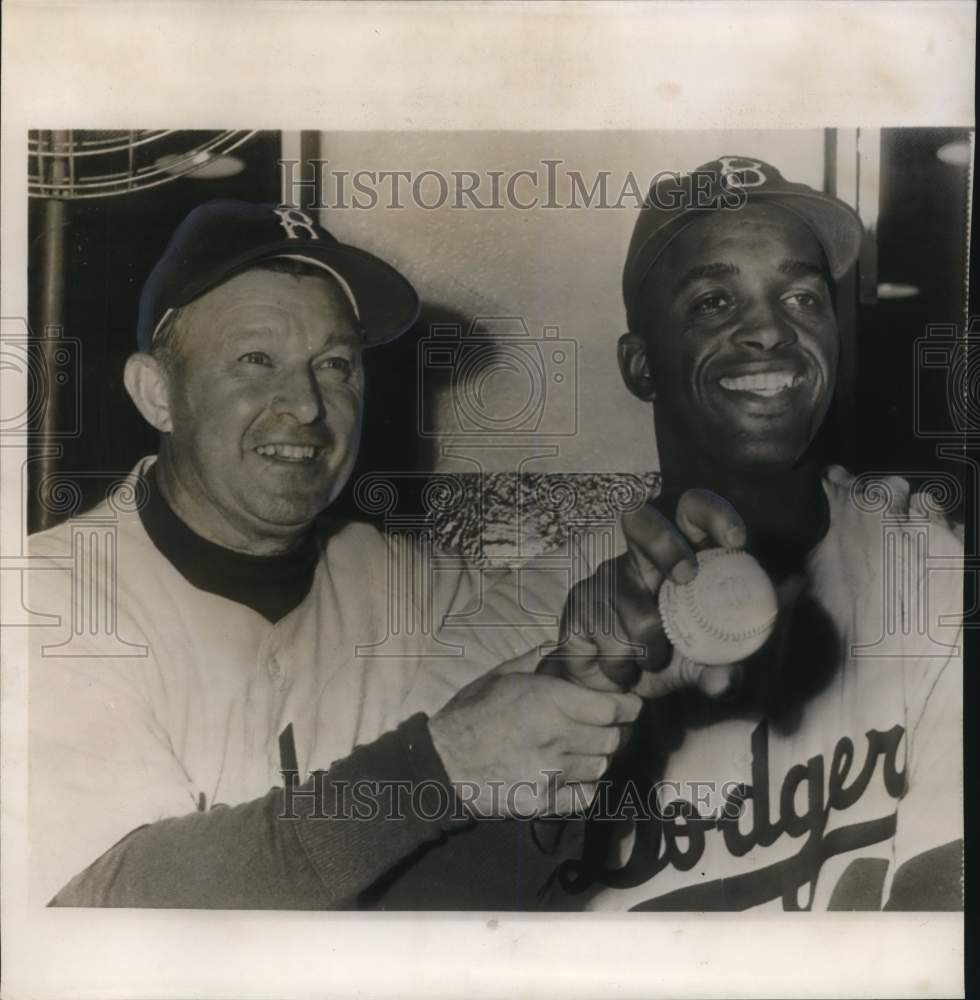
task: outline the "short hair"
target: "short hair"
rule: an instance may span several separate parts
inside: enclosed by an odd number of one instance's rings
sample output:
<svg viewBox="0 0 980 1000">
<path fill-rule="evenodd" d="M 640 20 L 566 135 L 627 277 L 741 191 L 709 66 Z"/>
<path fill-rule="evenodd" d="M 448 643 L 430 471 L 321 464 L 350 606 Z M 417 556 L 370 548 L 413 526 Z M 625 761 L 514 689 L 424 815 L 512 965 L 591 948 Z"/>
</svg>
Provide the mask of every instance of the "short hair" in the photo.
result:
<svg viewBox="0 0 980 1000">
<path fill-rule="evenodd" d="M 170 372 L 175 370 L 180 359 L 180 350 L 179 345 L 181 321 L 183 317 L 183 308 L 177 308 L 169 311 L 163 318 L 154 334 L 150 347 L 150 355 L 158 361 L 164 369 Z"/>
<path fill-rule="evenodd" d="M 181 336 L 185 307 L 177 307 L 169 311 L 161 321 L 153 337 L 149 353 L 168 371 L 175 371 L 181 360 Z M 243 270 L 258 270 L 299 277 L 310 277 L 329 278 L 328 274 L 320 267 L 301 259 L 281 257 L 261 261 Z"/>
</svg>

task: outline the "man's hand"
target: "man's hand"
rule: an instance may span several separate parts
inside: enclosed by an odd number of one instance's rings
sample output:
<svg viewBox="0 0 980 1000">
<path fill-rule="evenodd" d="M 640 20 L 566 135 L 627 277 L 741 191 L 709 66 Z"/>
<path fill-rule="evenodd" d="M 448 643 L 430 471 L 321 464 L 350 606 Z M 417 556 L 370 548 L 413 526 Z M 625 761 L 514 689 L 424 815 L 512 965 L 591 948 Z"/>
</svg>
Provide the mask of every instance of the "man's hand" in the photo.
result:
<svg viewBox="0 0 980 1000">
<path fill-rule="evenodd" d="M 712 547 L 739 547 L 746 543 L 745 523 L 728 502 L 707 490 L 690 490 L 682 494 L 676 510 L 676 526 L 650 504 L 623 517 L 622 524 L 628 551 L 602 564 L 593 575 L 577 584 L 569 594 L 562 616 L 560 646 L 541 663 L 539 672 L 567 678 L 597 691 L 632 691 L 648 698 L 659 697 L 681 687 L 696 686 L 713 697 L 729 691 L 740 669 L 737 664 L 707 667 L 676 655 L 665 634 L 657 607 L 660 585 L 669 577 L 678 584 L 688 583 L 697 573 L 696 550 Z"/>
<path fill-rule="evenodd" d="M 467 806 L 474 815 L 530 818 L 542 814 L 566 814 L 590 800 L 597 783 L 639 712 L 643 702 L 636 695 L 593 691 L 557 678 L 515 669 L 511 672 L 497 670 L 465 686 L 429 721 L 430 736 L 451 781 L 468 787 Z"/>
</svg>

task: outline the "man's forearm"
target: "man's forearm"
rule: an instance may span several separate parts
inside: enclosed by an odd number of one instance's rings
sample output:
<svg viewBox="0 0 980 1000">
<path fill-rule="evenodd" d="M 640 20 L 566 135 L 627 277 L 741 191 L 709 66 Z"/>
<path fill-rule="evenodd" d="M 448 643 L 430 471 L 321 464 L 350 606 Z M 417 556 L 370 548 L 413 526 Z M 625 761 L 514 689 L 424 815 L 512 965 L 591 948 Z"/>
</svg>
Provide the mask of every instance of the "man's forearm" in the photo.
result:
<svg viewBox="0 0 980 1000">
<path fill-rule="evenodd" d="M 461 816 L 440 760 L 430 741 L 425 715 L 417 715 L 389 733 L 286 794 L 278 787 L 259 799 L 233 807 L 217 806 L 208 812 L 161 820 L 133 831 L 67 884 L 52 901 L 53 906 L 89 906 L 323 909 L 357 906 L 358 896 L 391 868 L 450 829 L 469 825 Z M 424 782 L 431 788 L 424 813 L 393 797 L 399 787 L 417 788 Z M 356 802 L 351 800 L 351 790 L 357 786 Z"/>
</svg>

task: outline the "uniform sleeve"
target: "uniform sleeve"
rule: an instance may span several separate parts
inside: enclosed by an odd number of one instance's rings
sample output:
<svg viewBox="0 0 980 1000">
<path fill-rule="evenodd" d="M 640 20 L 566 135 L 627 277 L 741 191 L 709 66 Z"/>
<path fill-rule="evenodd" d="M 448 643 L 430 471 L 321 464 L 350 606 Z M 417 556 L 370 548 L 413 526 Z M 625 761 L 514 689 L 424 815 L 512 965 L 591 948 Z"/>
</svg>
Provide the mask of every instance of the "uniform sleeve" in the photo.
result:
<svg viewBox="0 0 980 1000">
<path fill-rule="evenodd" d="M 274 789 L 262 798 L 233 807 L 217 806 L 210 811 L 162 820 L 133 831 L 67 884 L 52 901 L 55 906 L 175 907 L 278 909 L 329 909 L 358 907 L 362 895 L 384 875 L 425 846 L 472 824 L 459 806 L 429 735 L 425 716 L 417 715 L 395 730 L 291 790 Z M 426 788 L 428 802 L 413 801 L 412 789 Z"/>
</svg>

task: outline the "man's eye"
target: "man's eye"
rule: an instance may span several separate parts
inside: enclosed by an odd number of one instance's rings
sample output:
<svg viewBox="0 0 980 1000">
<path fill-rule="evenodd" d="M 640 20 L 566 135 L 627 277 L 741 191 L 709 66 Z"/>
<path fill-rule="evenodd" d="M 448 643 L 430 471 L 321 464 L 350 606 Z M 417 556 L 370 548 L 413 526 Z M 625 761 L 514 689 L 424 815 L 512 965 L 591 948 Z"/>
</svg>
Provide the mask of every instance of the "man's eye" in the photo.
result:
<svg viewBox="0 0 980 1000">
<path fill-rule="evenodd" d="M 712 292 L 697 299 L 692 305 L 692 312 L 699 314 L 709 314 L 724 310 L 730 306 L 731 302 L 729 297 L 726 293 L 718 292 Z"/>
<path fill-rule="evenodd" d="M 259 351 L 253 351 L 243 355 L 238 359 L 246 364 L 262 365 L 267 366 L 271 365 L 271 360 L 266 353 Z"/>
<path fill-rule="evenodd" d="M 821 299 L 814 293 L 807 291 L 800 291 L 787 296 L 785 300 L 800 308 L 810 310 L 820 307 Z"/>
<path fill-rule="evenodd" d="M 336 371 L 342 374 L 349 374 L 353 369 L 353 364 L 350 359 L 340 356 L 333 356 L 319 360 L 316 364 L 317 371 Z"/>
</svg>

